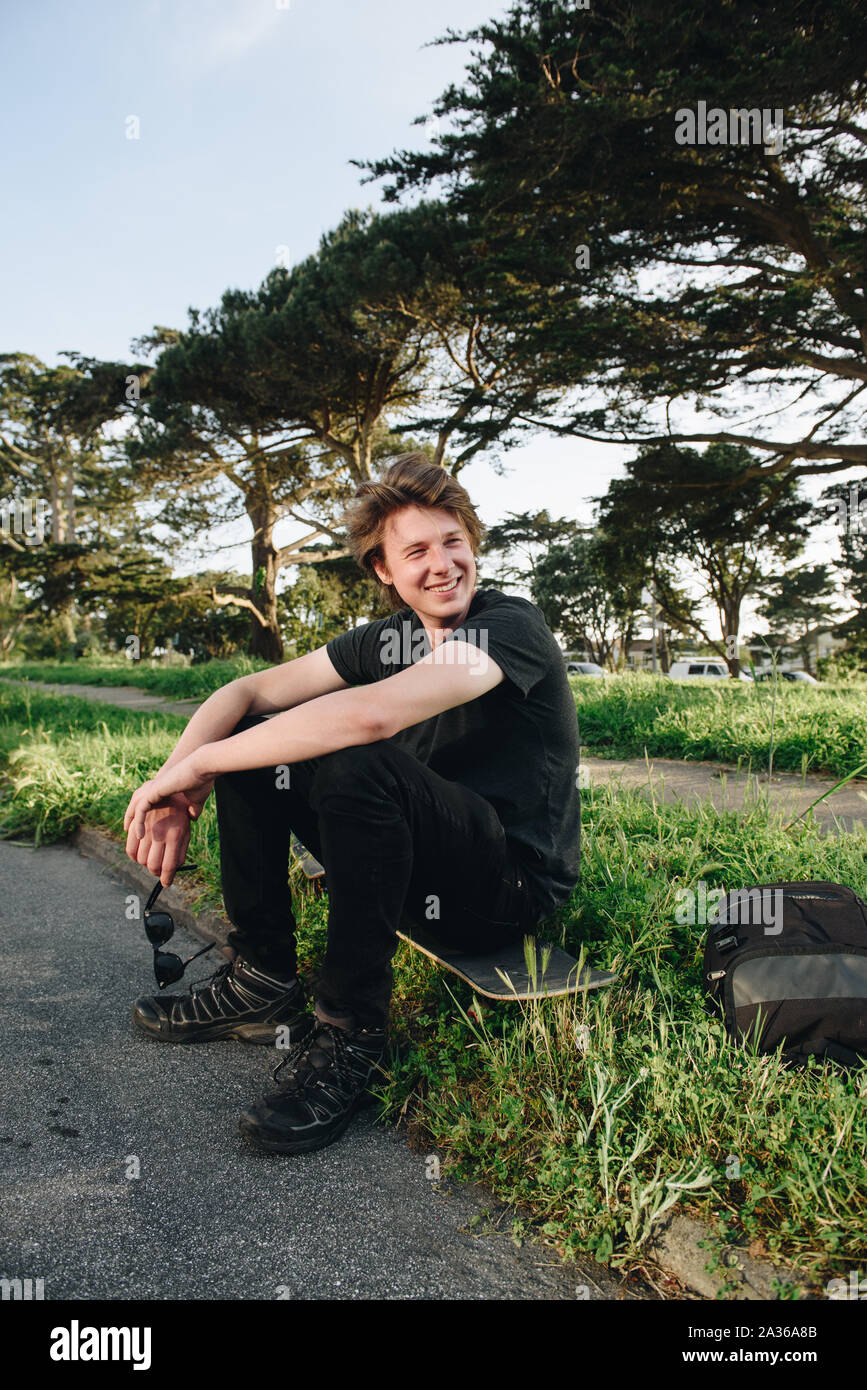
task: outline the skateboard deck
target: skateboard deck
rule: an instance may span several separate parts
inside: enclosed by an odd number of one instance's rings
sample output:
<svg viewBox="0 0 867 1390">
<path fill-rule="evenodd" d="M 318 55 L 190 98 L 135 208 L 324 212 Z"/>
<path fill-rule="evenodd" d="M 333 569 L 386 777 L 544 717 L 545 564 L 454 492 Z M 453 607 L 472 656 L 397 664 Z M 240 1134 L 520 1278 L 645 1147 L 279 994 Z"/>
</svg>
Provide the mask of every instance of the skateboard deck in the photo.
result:
<svg viewBox="0 0 867 1390">
<path fill-rule="evenodd" d="M 405 917 L 397 934 L 401 939 L 439 965 L 457 975 L 485 997 L 497 1000 L 531 1000 L 577 993 L 610 984 L 618 977 L 614 973 L 593 969 L 585 963 L 579 979 L 579 962 L 561 949 L 530 934 L 491 953 L 467 952 L 438 940 L 429 929 Z M 291 850 L 308 883 L 320 893 L 324 887 L 325 869 L 293 834 L 291 838 Z M 542 952 L 550 952 L 545 963 Z"/>
<path fill-rule="evenodd" d="M 574 994 L 612 983 L 617 977 L 613 973 L 591 969 L 585 962 L 579 978 L 579 962 L 559 948 L 530 934 L 491 953 L 474 953 L 440 942 L 418 924 L 405 919 L 397 936 L 471 985 L 479 994 L 494 1000 L 531 1000 Z M 543 954 L 549 952 L 546 964 Z"/>
<path fill-rule="evenodd" d="M 323 891 L 325 871 L 322 865 L 292 832 L 290 843 L 292 857 L 302 870 L 305 879 L 315 893 L 319 893 Z"/>
</svg>

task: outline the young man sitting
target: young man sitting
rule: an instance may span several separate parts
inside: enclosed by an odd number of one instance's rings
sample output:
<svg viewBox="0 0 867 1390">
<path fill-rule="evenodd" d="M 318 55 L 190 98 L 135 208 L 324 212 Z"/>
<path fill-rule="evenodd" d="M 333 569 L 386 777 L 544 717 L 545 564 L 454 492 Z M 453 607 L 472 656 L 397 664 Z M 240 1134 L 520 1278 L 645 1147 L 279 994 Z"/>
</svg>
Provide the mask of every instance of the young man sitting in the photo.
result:
<svg viewBox="0 0 867 1390">
<path fill-rule="evenodd" d="M 398 458 L 380 481 L 362 483 L 345 517 L 350 549 L 362 568 L 386 587 L 393 614 L 343 633 L 312 653 L 223 686 L 196 712 L 159 774 L 133 794 L 126 814 L 127 854 L 168 885 L 185 857 L 191 826 L 212 789 L 216 792 L 223 892 L 235 957 L 189 994 L 139 999 L 132 1007 L 133 1022 L 152 1038 L 181 1043 L 232 1037 L 275 1044 L 278 1035 L 298 1043 L 287 1055 L 280 1086 L 241 1116 L 240 1132 L 261 1147 L 289 1154 L 317 1149 L 337 1139 L 380 1079 L 386 1058 L 393 957 L 403 914 L 433 928 L 442 940 L 481 952 L 522 937 L 567 900 L 579 876 L 578 727 L 563 657 L 538 608 L 528 600 L 476 585 L 475 557 L 484 530 L 462 485 L 418 453 Z M 317 980 L 314 1020 L 305 1010 L 305 989 L 298 975 L 288 865 L 291 830 L 325 866 L 329 904 L 327 949 Z"/>
</svg>

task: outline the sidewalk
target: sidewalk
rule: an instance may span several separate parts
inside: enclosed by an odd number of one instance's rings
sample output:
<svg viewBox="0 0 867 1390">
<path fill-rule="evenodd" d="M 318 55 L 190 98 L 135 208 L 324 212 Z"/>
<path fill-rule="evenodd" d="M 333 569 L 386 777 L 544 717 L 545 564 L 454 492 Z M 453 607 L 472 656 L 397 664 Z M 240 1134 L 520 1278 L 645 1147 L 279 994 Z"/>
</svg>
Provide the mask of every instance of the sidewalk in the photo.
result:
<svg viewBox="0 0 867 1390">
<path fill-rule="evenodd" d="M 625 788 L 640 791 L 668 803 L 679 800 L 691 805 L 698 801 L 709 802 L 721 811 L 747 811 L 769 798 L 773 810 L 793 820 L 839 781 L 838 777 L 775 772 L 769 785 L 766 774 L 747 773 L 722 764 L 662 759 L 609 760 L 586 756 L 582 752 L 581 766 L 587 770 L 591 784 L 618 782 Z M 827 833 L 867 832 L 867 782 L 859 777 L 814 807 L 813 815 Z"/>
<path fill-rule="evenodd" d="M 149 694 L 138 686 L 101 686 L 81 684 L 54 683 L 37 681 L 19 681 L 9 677 L 3 677 L 4 683 L 19 685 L 27 684 L 33 690 L 50 694 L 74 696 L 135 710 L 156 710 L 190 717 L 202 702 L 198 698 L 173 701 Z"/>
<path fill-rule="evenodd" d="M 124 917 L 130 886 L 111 880 L 97 863 L 62 845 L 30 850 L 0 841 L 0 926 L 5 944 L 0 1039 L 6 1080 L 0 1151 L 5 1162 L 0 1275 L 44 1280 L 48 1299 L 307 1299 L 574 1300 L 578 1285 L 587 1284 L 590 1299 L 659 1296 L 596 1265 L 564 1265 L 544 1246 L 512 1244 L 506 1210 L 479 1188 L 428 1181 L 426 1154 L 413 1152 L 400 1134 L 376 1121 L 376 1107 L 360 1114 L 339 1143 L 304 1157 L 273 1157 L 249 1147 L 236 1132 L 239 1112 L 269 1087 L 274 1051 L 231 1042 L 181 1047 L 158 1044 L 136 1034 L 128 1016 L 131 999 L 155 991 L 150 951 L 140 924 Z M 190 955 L 199 942 L 179 927 L 172 948 Z M 218 963 L 216 952 L 192 968 L 200 978 Z"/>
</svg>

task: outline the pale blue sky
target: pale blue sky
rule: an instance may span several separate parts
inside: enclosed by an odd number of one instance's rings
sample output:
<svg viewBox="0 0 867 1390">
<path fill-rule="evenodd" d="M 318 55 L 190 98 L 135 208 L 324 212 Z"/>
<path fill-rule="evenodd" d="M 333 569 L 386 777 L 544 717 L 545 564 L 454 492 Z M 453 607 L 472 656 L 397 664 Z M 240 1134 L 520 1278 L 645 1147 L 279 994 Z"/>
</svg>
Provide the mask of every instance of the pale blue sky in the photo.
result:
<svg viewBox="0 0 867 1390">
<path fill-rule="evenodd" d="M 229 287 L 254 288 L 281 256 L 292 262 L 308 255 L 349 206 L 381 205 L 379 184 L 365 184 L 349 161 L 426 143 L 430 134 L 412 120 L 430 115 L 433 102 L 450 81 L 461 79 L 466 47 L 423 47 L 449 28 L 464 29 L 507 9 L 493 0 L 369 0 L 291 0 L 287 9 L 269 0 L 88 0 L 78 4 L 5 0 L 0 25 L 4 66 L 0 104 L 8 136 L 1 161 L 13 212 L 1 226 L 2 349 L 27 351 L 52 364 L 66 347 L 98 357 L 128 358 L 131 340 L 157 324 L 182 326 L 188 306 L 209 307 Z M 531 465 L 522 463 L 506 482 L 481 461 L 461 475 L 488 519 L 537 505 L 590 518 L 584 497 L 605 490 L 621 451 L 547 439 L 530 446 Z M 139 138 L 127 138 L 130 116 L 139 121 Z"/>
<path fill-rule="evenodd" d="M 467 52 L 465 46 L 423 47 L 450 27 L 463 30 L 508 8 L 494 0 L 288 0 L 42 0 L 4 0 L 0 10 L 2 177 L 8 200 L 0 231 L 1 351 L 27 351 L 52 364 L 62 348 L 123 360 L 130 356 L 130 341 L 157 324 L 183 326 L 188 306 L 208 308 L 230 287 L 255 288 L 279 258 L 294 262 L 309 254 L 347 208 L 380 204 L 379 184 L 364 185 L 350 161 L 424 144 L 430 136 L 412 120 L 430 113 L 433 101 L 449 82 L 460 80 Z M 603 493 L 631 449 L 542 437 L 510 455 L 510 476 L 499 479 L 484 460 L 472 463 L 460 476 L 488 523 L 533 507 L 590 520 L 589 497 Z M 214 557 L 220 564 L 249 564 L 247 549 L 242 546 Z"/>
<path fill-rule="evenodd" d="M 3 54 L 3 182 L 12 204 L 2 224 L 3 341 L 52 361 L 62 347 L 124 358 L 131 338 L 155 323 L 182 324 L 188 305 L 210 306 L 228 286 L 255 287 L 287 246 L 292 261 L 307 256 L 348 207 L 380 203 L 379 185 L 363 186 L 350 161 L 426 140 L 412 118 L 429 113 L 433 98 L 462 71 L 461 48 L 422 48 L 450 25 L 469 24 L 498 11 L 492 0 L 437 0 L 431 5 L 395 0 L 291 0 L 288 9 L 268 0 L 4 0 L 0 25 Z M 129 117 L 139 118 L 139 138 L 127 138 Z"/>
</svg>

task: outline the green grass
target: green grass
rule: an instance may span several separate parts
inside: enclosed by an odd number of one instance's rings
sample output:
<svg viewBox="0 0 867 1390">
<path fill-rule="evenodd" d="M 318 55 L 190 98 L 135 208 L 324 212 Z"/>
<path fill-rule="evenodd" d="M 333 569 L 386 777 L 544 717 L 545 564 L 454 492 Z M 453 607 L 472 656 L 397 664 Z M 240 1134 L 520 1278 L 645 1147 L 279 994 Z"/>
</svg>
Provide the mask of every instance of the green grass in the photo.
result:
<svg viewBox="0 0 867 1390">
<path fill-rule="evenodd" d="M 639 1264 L 661 1219 L 675 1209 L 709 1220 L 716 1240 L 743 1239 L 758 1253 L 785 1258 L 818 1288 L 867 1259 L 863 1216 L 867 1194 L 867 1073 L 846 1076 L 818 1064 L 803 1072 L 784 1072 L 777 1056 L 762 1056 L 729 1042 L 719 1021 L 704 1010 L 700 968 L 704 928 L 675 922 L 677 891 L 700 881 L 726 888 L 790 878 L 840 880 L 867 896 L 867 842 L 861 834 L 823 835 L 810 819 L 784 832 L 782 821 L 759 802 L 745 813 L 720 814 L 706 806 L 660 805 L 612 786 L 583 793 L 582 882 L 550 931 L 567 949 L 619 974 L 616 985 L 575 998 L 509 1005 L 474 999 L 472 990 L 401 944 L 396 957 L 392 1032 L 401 1053 L 381 1094 L 383 1118 L 408 1124 L 414 1144 L 444 1151 L 443 1177 L 482 1181 L 517 1208 L 515 1235 L 531 1230 L 567 1258 L 589 1252 L 602 1262 L 629 1269 Z M 185 722 L 0 688 L 0 750 L 5 772 L 2 813 L 7 833 L 55 839 L 85 820 L 117 835 L 130 793 L 165 758 Z M 219 904 L 219 856 L 213 797 L 192 834 L 200 906 Z M 328 901 L 298 897 L 299 956 L 307 967 L 322 959 Z"/>
<path fill-rule="evenodd" d="M 751 686 L 733 681 L 679 683 L 640 674 L 612 679 L 571 678 L 585 753 L 610 758 L 661 757 L 719 762 L 767 769 L 770 748 L 773 690 L 771 681 Z M 847 775 L 867 760 L 867 686 L 863 683 L 827 683 L 817 688 L 779 683 L 773 729 L 775 770 Z M 0 665 L 0 677 L 38 681 L 103 685 L 136 685 L 169 698 L 202 698 L 239 676 L 264 667 L 267 663 L 240 656 L 230 661 L 214 661 L 190 668 L 158 668 L 114 658 L 110 662 L 26 663 Z"/>
<path fill-rule="evenodd" d="M 239 656 L 228 660 L 216 660 L 189 667 L 168 667 L 152 666 L 120 657 L 96 663 L 88 661 L 62 662 L 38 661 L 0 664 L 0 678 L 70 684 L 86 684 L 104 686 L 136 686 L 173 699 L 204 698 L 232 680 L 265 667 L 270 664 L 256 658 Z"/>
<path fill-rule="evenodd" d="M 760 682 L 754 686 L 735 681 L 679 682 L 645 676 L 627 676 L 610 679 L 572 678 L 582 744 L 587 753 L 615 759 L 651 756 L 753 765 L 753 769 L 767 768 L 770 747 L 773 682 Z M 813 687 L 778 683 L 773 733 L 775 770 L 845 775 L 867 760 L 867 685 L 843 683 Z"/>
<path fill-rule="evenodd" d="M 676 1203 L 711 1222 L 719 1239 L 746 1239 L 758 1251 L 783 1256 L 819 1285 L 863 1261 L 867 1251 L 864 1229 L 867 1072 L 848 1078 L 820 1065 L 800 1073 L 782 1071 L 778 1056 L 760 1056 L 729 1042 L 719 1021 L 705 1012 L 701 973 L 704 928 L 676 925 L 676 891 L 701 880 L 722 888 L 791 878 L 840 880 L 867 894 L 864 837 L 824 837 L 809 823 L 785 835 L 780 819 L 758 806 L 748 815 L 664 806 L 609 787 L 582 794 L 585 832 L 582 882 L 562 915 L 562 945 L 621 976 L 617 985 L 573 999 L 497 1006 L 472 1000 L 472 990 L 403 954 L 396 992 L 401 1026 L 412 1047 L 385 1094 L 391 1115 L 408 1106 L 423 1137 L 447 1150 L 450 1174 L 488 1183 L 500 1197 L 523 1204 L 533 1225 L 563 1254 L 588 1252 L 617 1265 L 638 1258 L 659 1219 Z"/>
<path fill-rule="evenodd" d="M 119 834 L 130 795 L 168 757 L 187 722 L 183 716 L 130 711 L 72 696 L 56 697 L 21 688 L 0 688 L 0 757 L 4 778 L 2 805 L 3 834 L 30 834 L 38 844 L 68 835 L 82 823 L 100 825 Z"/>
<path fill-rule="evenodd" d="M 771 745 L 773 687 L 771 681 L 752 685 L 730 681 L 678 683 L 642 675 L 611 679 L 571 678 L 584 752 L 614 759 L 650 756 L 720 762 L 766 769 Z M 845 776 L 867 760 L 867 689 L 863 683 L 827 683 L 817 688 L 779 683 L 773 725 L 774 767 L 780 771 L 826 773 Z M 33 662 L 0 666 L 0 678 L 109 686 L 133 684 L 168 698 L 203 698 L 231 680 L 267 665 L 260 661 L 240 656 L 229 661 L 214 661 L 190 668 L 158 668 L 115 658 L 104 663 L 76 662 L 61 663 Z"/>
</svg>

